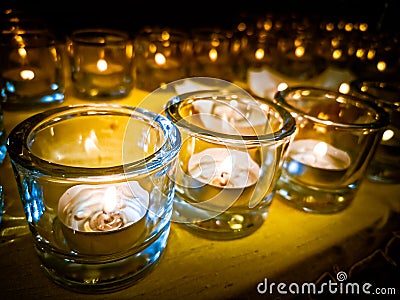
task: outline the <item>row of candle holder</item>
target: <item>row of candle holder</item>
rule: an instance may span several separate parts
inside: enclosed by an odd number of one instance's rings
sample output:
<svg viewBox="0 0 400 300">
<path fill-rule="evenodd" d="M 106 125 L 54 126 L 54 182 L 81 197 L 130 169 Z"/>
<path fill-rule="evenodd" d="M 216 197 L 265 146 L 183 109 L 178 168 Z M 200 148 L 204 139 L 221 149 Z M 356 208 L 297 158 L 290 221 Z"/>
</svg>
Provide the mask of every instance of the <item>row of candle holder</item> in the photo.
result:
<svg viewBox="0 0 400 300">
<path fill-rule="evenodd" d="M 148 91 L 152 91 L 170 82 L 188 77 L 214 77 L 233 82 L 247 82 L 252 72 L 267 69 L 279 76 L 306 83 L 330 68 L 346 69 L 356 77 L 381 78 L 398 80 L 396 71 L 399 64 L 398 55 L 398 37 L 393 33 L 376 33 L 368 31 L 368 24 L 360 22 L 318 23 L 317 30 L 309 20 L 288 20 L 270 17 L 252 23 L 240 22 L 234 30 L 220 30 L 216 28 L 198 29 L 189 33 L 182 30 L 158 27 L 145 27 L 134 36 L 128 33 L 117 30 L 96 28 L 77 30 L 66 37 L 66 42 L 60 43 L 48 29 L 32 29 L 14 25 L 2 31 L 0 43 L 0 53 L 3 63 L 1 67 L 1 98 L 5 106 L 20 106 L 38 103 L 61 103 L 64 99 L 64 95 L 66 76 L 70 77 L 78 97 L 102 99 L 124 97 L 135 87 Z M 71 70 L 71 74 L 65 75 L 65 69 Z"/>
<path fill-rule="evenodd" d="M 389 114 L 382 108 L 370 101 L 329 90 L 310 87 L 291 87 L 277 93 L 273 101 L 252 95 L 246 90 L 222 80 L 204 77 L 200 79 L 201 86 L 213 86 L 209 90 L 197 89 L 165 99 L 165 110 L 159 114 L 140 108 L 107 103 L 94 103 L 49 109 L 28 118 L 16 126 L 9 135 L 7 145 L 24 209 L 42 264 L 47 272 L 62 286 L 85 292 L 109 292 L 131 285 L 153 268 L 164 254 L 172 221 L 206 238 L 221 240 L 243 238 L 253 233 L 263 225 L 275 195 L 281 200 L 303 211 L 326 214 L 340 212 L 351 205 L 365 176 L 367 168 L 389 123 Z M 149 101 L 160 101 L 157 92 L 147 96 Z"/>
</svg>

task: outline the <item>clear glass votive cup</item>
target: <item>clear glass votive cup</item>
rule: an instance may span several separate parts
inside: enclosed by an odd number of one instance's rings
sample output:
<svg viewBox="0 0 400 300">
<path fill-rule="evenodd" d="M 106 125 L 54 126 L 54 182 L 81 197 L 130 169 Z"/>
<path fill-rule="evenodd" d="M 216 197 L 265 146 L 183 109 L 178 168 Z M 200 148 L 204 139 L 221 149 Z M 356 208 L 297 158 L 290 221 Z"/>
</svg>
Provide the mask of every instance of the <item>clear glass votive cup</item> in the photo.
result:
<svg viewBox="0 0 400 300">
<path fill-rule="evenodd" d="M 261 227 L 267 217 L 273 199 L 275 184 L 279 177 L 283 160 L 295 129 L 295 121 L 287 111 L 272 103 L 266 102 L 252 96 L 240 89 L 227 91 L 218 90 L 196 91 L 176 96 L 169 100 L 166 107 L 166 116 L 178 126 L 182 136 L 182 145 L 175 174 L 176 188 L 174 201 L 173 220 L 198 235 L 211 239 L 227 240 L 241 238 L 251 234 Z"/>
<path fill-rule="evenodd" d="M 85 293 L 101 293 L 119 290 L 135 283 L 156 266 L 163 254 L 169 237 L 174 189 L 174 183 L 171 178 L 176 166 L 176 158 L 180 148 L 180 132 L 166 117 L 138 108 L 116 105 L 92 104 L 63 107 L 42 112 L 23 121 L 14 128 L 9 135 L 7 145 L 25 213 L 41 263 L 48 275 L 61 286 Z"/>
<path fill-rule="evenodd" d="M 276 93 L 274 99 L 276 103 L 287 110 L 295 117 L 297 125 L 297 131 L 287 157 L 284 163 L 281 177 L 277 185 L 277 193 L 282 201 L 306 212 L 326 214 L 342 211 L 350 205 L 355 197 L 384 130 L 389 122 L 388 115 L 382 108 L 354 97 L 334 91 L 311 87 L 292 87 Z"/>
<path fill-rule="evenodd" d="M 371 79 L 356 79 L 350 83 L 350 92 L 356 96 L 375 103 L 385 109 L 390 116 L 390 123 L 384 133 L 374 156 L 368 167 L 366 175 L 372 181 L 383 183 L 400 183 L 400 84 L 388 81 L 379 81 Z"/>
<path fill-rule="evenodd" d="M 134 54 L 133 43 L 133 39 L 124 31 L 105 28 L 87 28 L 73 31 L 67 40 L 67 47 L 70 59 L 70 68 L 72 85 L 77 96 L 86 99 L 118 99 L 127 96 L 134 87 L 133 72 L 133 58 Z"/>
<path fill-rule="evenodd" d="M 6 30 L 1 32 L 0 37 L 0 98 L 2 103 L 3 109 L 29 109 L 40 106 L 47 106 L 51 104 L 59 104 L 64 101 L 65 81 L 64 71 L 63 46 L 56 39 L 54 35 L 47 30 Z"/>
<path fill-rule="evenodd" d="M 187 64 L 191 49 L 188 34 L 185 32 L 177 29 L 160 27 L 146 27 L 135 36 L 134 41 L 135 50 L 134 65 L 135 87 L 142 90 L 149 91 L 153 91 L 161 87 L 167 87 L 167 84 L 183 78 L 187 77 Z"/>
</svg>

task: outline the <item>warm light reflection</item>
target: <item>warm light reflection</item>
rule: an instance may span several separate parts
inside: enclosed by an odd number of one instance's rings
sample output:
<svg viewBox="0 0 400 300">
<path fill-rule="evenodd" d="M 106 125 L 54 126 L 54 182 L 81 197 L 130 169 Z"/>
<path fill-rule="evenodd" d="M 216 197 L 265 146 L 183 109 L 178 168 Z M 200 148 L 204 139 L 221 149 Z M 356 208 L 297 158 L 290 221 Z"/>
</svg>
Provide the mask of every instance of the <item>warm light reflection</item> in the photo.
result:
<svg viewBox="0 0 400 300">
<path fill-rule="evenodd" d="M 107 61 L 103 59 L 99 59 L 97 62 L 97 69 L 101 72 L 103 72 L 107 70 L 108 66 Z"/>
<path fill-rule="evenodd" d="M 287 87 L 288 89 L 288 84 L 284 82 L 282 82 L 277 85 L 277 89 L 278 91 L 282 91 L 286 89 Z"/>
<path fill-rule="evenodd" d="M 84 144 L 85 151 L 88 153 L 96 152 L 100 152 L 100 150 L 97 146 L 98 140 L 96 134 L 94 130 L 91 130 L 90 135 L 89 137 L 85 139 Z"/>
<path fill-rule="evenodd" d="M 339 87 L 339 92 L 340 92 L 344 94 L 348 94 L 350 91 L 350 85 L 347 83 L 341 83 Z"/>
<path fill-rule="evenodd" d="M 35 77 L 35 73 L 31 70 L 22 70 L 20 73 L 20 77 L 24 80 L 31 80 Z"/>
<path fill-rule="evenodd" d="M 324 142 L 320 142 L 315 145 L 313 150 L 314 154 L 320 157 L 323 157 L 327 152 L 327 148 L 328 150 L 327 144 Z"/>
<path fill-rule="evenodd" d="M 166 60 L 165 56 L 161 53 L 156 53 L 155 56 L 155 61 L 157 65 L 164 65 L 166 64 Z"/>
<path fill-rule="evenodd" d="M 394 133 L 392 130 L 389 129 L 387 130 L 383 133 L 382 140 L 383 141 L 387 141 L 391 139 L 392 137 L 393 139 Z"/>
</svg>

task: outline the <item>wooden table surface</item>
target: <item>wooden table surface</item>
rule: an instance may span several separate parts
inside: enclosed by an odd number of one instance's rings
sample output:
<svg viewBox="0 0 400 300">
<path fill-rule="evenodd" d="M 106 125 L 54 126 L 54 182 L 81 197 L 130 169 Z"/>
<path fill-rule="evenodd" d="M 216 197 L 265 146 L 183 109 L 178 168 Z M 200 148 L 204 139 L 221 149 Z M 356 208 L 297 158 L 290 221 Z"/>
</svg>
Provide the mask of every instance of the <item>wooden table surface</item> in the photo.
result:
<svg viewBox="0 0 400 300">
<path fill-rule="evenodd" d="M 315 282 L 324 274 L 334 274 L 339 271 L 349 272 L 350 268 L 370 255 L 382 250 L 386 255 L 388 242 L 397 238 L 396 234 L 400 227 L 400 184 L 378 184 L 365 180 L 352 205 L 343 212 L 330 215 L 318 215 L 298 211 L 282 203 L 277 196 L 273 201 L 268 218 L 261 228 L 250 236 L 241 239 L 229 241 L 218 241 L 201 238 L 185 230 L 180 224 L 172 223 L 170 236 L 164 255 L 155 269 L 135 285 L 120 291 L 112 293 L 95 295 L 81 294 L 64 289 L 52 282 L 41 268 L 33 246 L 32 237 L 26 229 L 21 236 L 12 238 L 12 232 L 7 227 L 11 221 L 4 220 L 0 227 L 2 239 L 0 246 L 0 299 L 178 299 L 269 299 L 273 297 L 296 298 L 293 294 L 282 295 L 276 292 L 274 295 L 257 293 L 257 285 L 266 279 L 270 282 L 298 283 Z M 14 216 L 23 216 L 22 209 L 9 162 L 7 158 L 1 167 L 0 181 L 3 186 L 6 205 L 6 214 Z M 112 103 L 120 103 L 143 107 L 158 112 L 162 111 L 162 106 L 171 94 L 161 93 L 155 97 L 148 97 L 146 92 L 134 89 L 125 99 L 109 101 Z M 8 132 L 19 122 L 36 111 L 4 111 L 4 124 Z M 87 102 L 75 98 L 68 90 L 63 105 Z M 385 279 L 389 289 L 391 273 L 385 272 L 386 266 L 377 270 L 383 272 L 378 276 Z M 399 295 L 400 287 L 396 287 Z M 23 227 L 24 220 L 20 220 Z"/>
</svg>

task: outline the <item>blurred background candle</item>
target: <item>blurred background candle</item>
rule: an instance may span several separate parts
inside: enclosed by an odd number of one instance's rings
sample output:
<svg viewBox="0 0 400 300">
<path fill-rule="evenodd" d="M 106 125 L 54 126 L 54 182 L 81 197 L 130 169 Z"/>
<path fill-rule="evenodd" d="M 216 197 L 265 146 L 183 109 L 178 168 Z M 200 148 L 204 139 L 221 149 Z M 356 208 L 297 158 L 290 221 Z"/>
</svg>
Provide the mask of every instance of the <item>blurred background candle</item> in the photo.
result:
<svg viewBox="0 0 400 300">
<path fill-rule="evenodd" d="M 110 99 L 121 98 L 127 96 L 134 86 L 133 77 L 133 39 L 125 32 L 116 30 L 95 28 L 96 29 L 82 29 L 73 31 L 68 39 L 67 44 L 71 65 L 71 74 L 72 84 L 77 96 L 86 99 Z"/>
<path fill-rule="evenodd" d="M 0 57 L 2 62 L 0 66 L 1 77 L 0 84 L 2 105 L 6 109 L 26 109 L 35 106 L 44 106 L 52 104 L 58 104 L 64 101 L 64 91 L 65 81 L 63 68 L 64 64 L 62 57 L 62 50 L 51 32 L 43 29 L 34 31 L 27 30 L 3 31 L 0 36 Z"/>
<path fill-rule="evenodd" d="M 162 87 L 167 87 L 168 83 L 187 77 L 187 62 L 190 55 L 190 46 L 188 34 L 184 31 L 172 28 L 154 27 L 145 27 L 135 36 L 135 52 L 134 63 L 135 85 L 137 88 L 148 91 L 152 91 Z"/>
<path fill-rule="evenodd" d="M 359 78 L 350 82 L 350 89 L 349 93 L 368 101 L 372 102 L 384 108 L 390 116 L 390 123 L 383 135 L 378 148 L 367 170 L 367 176 L 370 180 L 383 183 L 400 183 L 400 87 L 399 83 L 395 81 Z"/>
</svg>

